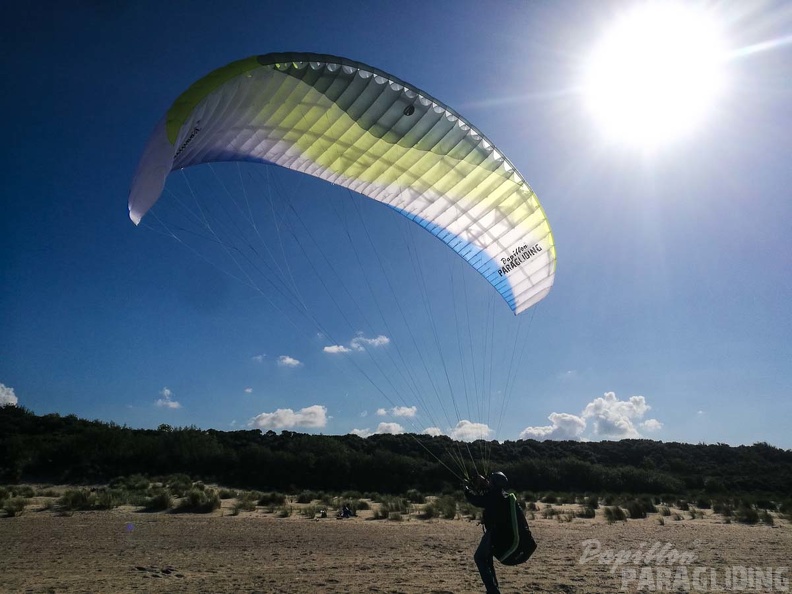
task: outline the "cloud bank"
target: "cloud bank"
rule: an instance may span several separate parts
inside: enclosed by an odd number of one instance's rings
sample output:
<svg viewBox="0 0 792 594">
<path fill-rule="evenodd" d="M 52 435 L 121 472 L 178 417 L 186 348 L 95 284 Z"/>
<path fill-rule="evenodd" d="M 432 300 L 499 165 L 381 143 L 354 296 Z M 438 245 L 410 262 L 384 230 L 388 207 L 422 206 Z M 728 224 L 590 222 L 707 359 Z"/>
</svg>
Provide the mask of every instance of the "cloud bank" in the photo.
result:
<svg viewBox="0 0 792 594">
<path fill-rule="evenodd" d="M 445 431 L 435 426 L 425 428 L 421 433 L 426 435 L 437 436 L 446 435 L 457 441 L 474 441 L 480 439 L 487 439 L 493 432 L 488 425 L 467 420 L 460 420 L 456 426 Z M 349 433 L 363 437 L 380 434 L 401 434 L 406 431 L 401 424 L 393 422 L 380 422 L 376 430 L 355 428 Z M 390 409 L 380 408 L 374 413 L 378 416 L 390 416 L 412 419 L 416 417 L 418 410 L 416 406 L 397 406 Z"/>
<path fill-rule="evenodd" d="M 643 396 L 632 396 L 627 400 L 619 400 L 614 392 L 609 392 L 587 404 L 579 415 L 553 412 L 549 417 L 550 425 L 525 428 L 520 434 L 519 439 L 556 440 L 577 440 L 589 438 L 584 436 L 587 430 L 590 432 L 590 439 L 611 439 L 615 440 L 642 437 L 639 429 L 650 432 L 661 430 L 663 424 L 655 418 L 643 419 L 651 408 Z"/>
<path fill-rule="evenodd" d="M 372 432 L 370 429 L 360 429 L 356 428 L 350 431 L 351 434 L 366 438 L 372 435 L 379 434 L 391 434 L 396 435 L 403 434 L 405 431 L 401 425 L 397 423 L 391 423 L 383 422 L 378 425 L 377 429 Z"/>
<path fill-rule="evenodd" d="M 384 416 L 391 415 L 396 417 L 413 418 L 417 415 L 417 406 L 396 406 L 390 409 L 380 408 L 375 411 L 376 416 Z"/>
<path fill-rule="evenodd" d="M 583 418 L 567 413 L 554 413 L 548 417 L 551 423 L 549 426 L 528 427 L 520 433 L 519 439 L 553 440 L 575 440 L 580 439 L 586 428 L 586 422 Z"/>
<path fill-rule="evenodd" d="M 18 402 L 18 399 L 14 392 L 13 388 L 0 383 L 0 406 L 16 406 Z"/>
<path fill-rule="evenodd" d="M 328 420 L 326 407 L 321 405 L 314 405 L 296 411 L 289 409 L 278 409 L 273 412 L 265 412 L 258 415 L 249 421 L 248 426 L 255 427 L 261 429 L 288 429 L 297 427 L 308 428 L 322 428 L 326 426 Z"/>
<path fill-rule="evenodd" d="M 493 431 L 487 425 L 482 423 L 475 423 L 468 420 L 460 420 L 457 424 L 449 433 L 449 437 L 455 440 L 462 441 L 474 441 L 480 439 L 487 439 Z"/>
</svg>

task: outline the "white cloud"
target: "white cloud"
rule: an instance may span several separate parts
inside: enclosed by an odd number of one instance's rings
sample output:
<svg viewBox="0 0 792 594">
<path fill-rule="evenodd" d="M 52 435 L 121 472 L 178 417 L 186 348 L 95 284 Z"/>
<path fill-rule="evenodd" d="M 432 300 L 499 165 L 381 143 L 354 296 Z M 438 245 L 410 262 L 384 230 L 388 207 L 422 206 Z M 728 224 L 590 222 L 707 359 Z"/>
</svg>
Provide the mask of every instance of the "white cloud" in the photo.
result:
<svg viewBox="0 0 792 594">
<path fill-rule="evenodd" d="M 364 418 L 368 416 L 368 411 L 365 411 L 365 410 L 361 412 L 359 416 L 362 418 Z"/>
<path fill-rule="evenodd" d="M 396 423 L 392 423 L 382 422 L 378 426 L 375 432 L 377 434 L 392 434 L 396 435 L 404 433 L 404 428 L 400 424 Z"/>
<path fill-rule="evenodd" d="M 586 428 L 586 422 L 583 418 L 567 413 L 558 413 L 554 412 L 548 418 L 552 425 L 535 427 L 528 427 L 520 433 L 519 439 L 553 440 L 579 440 Z"/>
<path fill-rule="evenodd" d="M 378 425 L 376 430 L 372 432 L 370 429 L 360 429 L 356 428 L 349 432 L 350 434 L 357 435 L 361 437 L 366 438 L 376 434 L 395 434 L 393 435 L 403 434 L 405 430 L 400 424 L 383 422 Z"/>
<path fill-rule="evenodd" d="M 13 388 L 0 383 L 0 406 L 16 406 L 18 402 L 18 399 L 14 392 Z"/>
<path fill-rule="evenodd" d="M 442 430 L 437 427 L 428 427 L 422 431 L 422 434 L 433 436 L 439 436 L 443 435 L 443 434 Z"/>
<path fill-rule="evenodd" d="M 389 414 L 396 417 L 403 417 L 412 418 L 416 416 L 417 412 L 417 406 L 411 406 L 409 407 L 405 406 L 397 406 L 388 410 L 381 408 L 377 409 L 375 414 L 379 416 L 385 416 Z"/>
<path fill-rule="evenodd" d="M 249 426 L 256 427 L 262 429 L 281 429 L 298 427 L 313 428 L 321 428 L 326 426 L 328 417 L 326 407 L 321 405 L 314 405 L 296 411 L 289 409 L 278 409 L 274 412 L 266 413 L 262 413 L 250 420 Z"/>
<path fill-rule="evenodd" d="M 323 348 L 323 352 L 332 354 L 347 353 L 352 350 L 342 345 L 333 345 L 331 346 L 326 346 Z"/>
<path fill-rule="evenodd" d="M 647 432 L 659 431 L 664 425 L 657 419 L 642 420 L 651 408 L 643 396 L 633 396 L 626 400 L 619 400 L 614 392 L 609 392 L 587 404 L 579 415 L 553 412 L 549 417 L 551 424 L 546 426 L 528 427 L 520 433 L 519 439 L 556 440 L 587 440 L 583 433 L 588 433 L 592 439 L 612 439 L 641 438 L 640 429 Z"/>
<path fill-rule="evenodd" d="M 261 363 L 267 358 L 266 354 L 260 354 L 252 357 L 253 362 Z"/>
<path fill-rule="evenodd" d="M 664 426 L 661 422 L 656 419 L 648 419 L 640 424 L 641 428 L 651 432 L 660 430 Z"/>
<path fill-rule="evenodd" d="M 641 437 L 633 422 L 641 419 L 651 407 L 646 402 L 644 396 L 632 396 L 626 401 L 619 401 L 614 392 L 607 392 L 603 397 L 597 398 L 586 406 L 582 413 L 582 417 L 591 420 L 594 433 L 598 437 L 620 439 Z"/>
<path fill-rule="evenodd" d="M 301 366 L 302 364 L 300 361 L 287 355 L 282 355 L 278 357 L 278 363 L 277 361 L 278 366 L 282 367 L 286 367 L 293 368 Z"/>
<path fill-rule="evenodd" d="M 253 392 L 253 388 L 251 387 L 247 387 L 243 389 L 246 394 L 250 394 Z"/>
<path fill-rule="evenodd" d="M 352 349 L 359 351 L 364 351 L 366 346 L 373 347 L 375 348 L 384 346 L 390 343 L 390 339 L 383 335 L 372 338 L 366 338 L 361 332 L 356 337 L 352 339 L 350 345 Z"/>
<path fill-rule="evenodd" d="M 411 418 L 416 416 L 418 407 L 414 406 L 409 407 L 401 406 L 399 407 L 394 407 L 391 411 L 392 414 L 397 417 L 406 417 Z"/>
<path fill-rule="evenodd" d="M 361 331 L 350 342 L 348 346 L 342 345 L 333 345 L 324 347 L 323 352 L 332 354 L 349 353 L 354 351 L 359 352 L 365 351 L 367 347 L 379 348 L 390 344 L 390 339 L 383 335 L 379 335 L 373 338 L 366 338 Z"/>
<path fill-rule="evenodd" d="M 182 407 L 180 403 L 172 399 L 173 393 L 169 388 L 165 387 L 160 391 L 161 398 L 155 401 L 155 405 L 159 407 L 171 409 L 178 409 Z"/>
<path fill-rule="evenodd" d="M 462 420 L 450 431 L 449 435 L 452 439 L 460 441 L 474 441 L 478 439 L 485 439 L 493 432 L 486 424 L 480 423 L 475 423 L 468 420 Z"/>
</svg>

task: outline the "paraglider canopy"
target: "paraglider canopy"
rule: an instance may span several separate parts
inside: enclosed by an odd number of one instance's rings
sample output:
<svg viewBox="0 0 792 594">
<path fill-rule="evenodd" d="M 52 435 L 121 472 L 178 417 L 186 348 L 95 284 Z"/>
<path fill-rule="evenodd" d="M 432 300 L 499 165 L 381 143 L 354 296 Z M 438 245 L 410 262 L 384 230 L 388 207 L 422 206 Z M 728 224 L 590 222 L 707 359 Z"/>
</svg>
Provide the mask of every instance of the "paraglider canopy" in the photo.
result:
<svg viewBox="0 0 792 594">
<path fill-rule="evenodd" d="M 129 194 L 129 216 L 136 225 L 159 198 L 169 172 L 209 162 L 242 161 L 272 163 L 338 184 L 389 206 L 442 240 L 489 281 L 517 314 L 543 299 L 553 284 L 556 260 L 554 241 L 547 218 L 534 192 L 513 165 L 485 136 L 453 110 L 426 93 L 381 70 L 345 58 L 313 53 L 275 53 L 243 59 L 218 69 L 199 80 L 181 94 L 155 128 L 142 157 Z"/>
</svg>

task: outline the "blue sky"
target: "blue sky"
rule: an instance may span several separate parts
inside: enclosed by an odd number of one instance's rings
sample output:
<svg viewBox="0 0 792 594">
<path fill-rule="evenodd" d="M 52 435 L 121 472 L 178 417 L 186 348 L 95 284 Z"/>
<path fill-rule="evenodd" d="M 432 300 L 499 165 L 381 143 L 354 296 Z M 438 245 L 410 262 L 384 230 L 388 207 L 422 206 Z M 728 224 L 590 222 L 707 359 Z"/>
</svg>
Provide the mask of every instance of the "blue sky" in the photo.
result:
<svg viewBox="0 0 792 594">
<path fill-rule="evenodd" d="M 669 441 L 747 444 L 762 441 L 790 449 L 792 408 L 792 241 L 790 237 L 792 170 L 792 9 L 773 2 L 720 11 L 732 57 L 726 67 L 729 84 L 702 124 L 682 139 L 649 152 L 607 139 L 583 104 L 581 68 L 601 32 L 627 3 L 405 2 L 366 3 L 140 2 L 117 8 L 97 2 L 16 4 L 8 9 L 0 40 L 6 139 L 1 178 L 0 257 L 0 399 L 44 414 L 54 412 L 142 427 L 197 425 L 225 430 L 250 426 L 329 433 L 436 430 L 464 438 L 472 423 L 485 423 L 499 440 L 520 437 L 595 439 L 642 436 Z M 173 100 L 194 80 L 232 60 L 277 51 L 311 51 L 348 57 L 392 73 L 448 104 L 477 126 L 508 156 L 537 192 L 552 225 L 559 255 L 555 287 L 544 301 L 518 319 L 488 294 L 479 277 L 386 210 L 289 172 L 249 173 L 302 213 L 312 241 L 354 284 L 361 279 L 355 249 L 370 263 L 379 255 L 392 285 L 366 265 L 380 299 L 368 304 L 389 316 L 400 304 L 433 312 L 426 320 L 411 310 L 414 338 L 399 321 L 345 324 L 311 279 L 303 287 L 319 325 L 286 319 L 265 294 L 234 280 L 224 271 L 147 225 L 135 227 L 127 217 L 126 194 L 148 135 Z M 452 317 L 460 301 L 471 301 L 473 335 L 493 329 L 494 343 L 460 341 Z M 425 293 L 413 294 L 404 237 L 429 266 Z M 396 351 L 422 376 L 414 391 L 403 390 L 393 362 Z M 361 215 L 374 237 L 347 243 L 343 223 Z M 467 380 L 482 385 L 469 409 L 459 387 Z M 182 182 L 177 173 L 168 185 L 175 194 Z M 510 362 L 516 344 L 519 348 L 519 369 Z"/>
</svg>

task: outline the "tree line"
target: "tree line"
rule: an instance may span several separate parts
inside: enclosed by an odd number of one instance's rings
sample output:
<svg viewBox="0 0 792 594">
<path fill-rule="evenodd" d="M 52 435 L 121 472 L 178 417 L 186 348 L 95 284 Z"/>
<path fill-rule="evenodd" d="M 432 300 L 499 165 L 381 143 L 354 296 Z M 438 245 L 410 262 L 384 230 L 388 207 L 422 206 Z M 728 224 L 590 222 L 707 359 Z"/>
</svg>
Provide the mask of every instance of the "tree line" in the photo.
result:
<svg viewBox="0 0 792 594">
<path fill-rule="evenodd" d="M 429 493 L 451 492 L 461 486 L 455 459 L 467 459 L 471 473 L 474 469 L 471 460 L 488 460 L 488 467 L 505 471 L 515 489 L 537 492 L 667 494 L 679 496 L 698 494 L 718 496 L 752 493 L 786 498 L 792 491 L 792 452 L 760 442 L 747 447 L 722 444 L 694 444 L 639 440 L 590 442 L 521 440 L 517 441 L 460 443 L 443 436 L 413 435 L 374 435 L 364 439 L 354 435 L 322 435 L 254 430 L 224 431 L 162 425 L 156 430 L 131 428 L 113 423 L 52 414 L 39 416 L 22 407 L 0 406 L 0 483 L 38 482 L 84 484 L 108 482 L 116 477 L 140 474 L 152 477 L 183 473 L 200 480 L 238 488 L 292 492 L 307 490 L 401 493 L 413 488 Z"/>
</svg>

